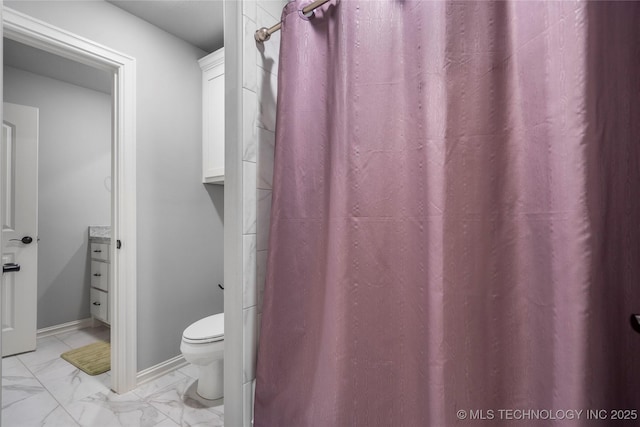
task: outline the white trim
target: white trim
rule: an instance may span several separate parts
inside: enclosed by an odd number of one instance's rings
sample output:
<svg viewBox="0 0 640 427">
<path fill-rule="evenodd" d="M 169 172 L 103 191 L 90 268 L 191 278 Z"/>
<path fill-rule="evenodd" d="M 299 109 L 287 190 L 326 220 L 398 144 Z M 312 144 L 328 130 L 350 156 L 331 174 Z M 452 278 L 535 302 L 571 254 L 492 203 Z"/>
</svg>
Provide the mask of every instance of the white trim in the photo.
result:
<svg viewBox="0 0 640 427">
<path fill-rule="evenodd" d="M 112 174 L 112 216 L 111 275 L 113 279 L 110 293 L 112 348 L 112 389 L 121 394 L 135 388 L 137 371 L 136 275 L 136 67 L 134 58 L 9 8 L 3 6 L 3 35 L 8 38 L 110 72 L 114 73 L 113 112 Z M 114 244 L 117 239 L 122 240 L 122 249 L 118 250 Z"/>
<path fill-rule="evenodd" d="M 62 333 L 70 332 L 75 331 L 93 326 L 93 319 L 91 318 L 84 319 L 73 321 L 40 329 L 37 330 L 37 339 L 42 338 Z"/>
<path fill-rule="evenodd" d="M 203 72 L 215 67 L 219 65 L 224 65 L 224 46 L 216 51 L 198 60 L 199 66 Z M 224 73 L 224 68 L 221 69 L 222 73 Z"/>
<path fill-rule="evenodd" d="M 175 357 L 143 370 L 138 373 L 137 378 L 137 386 L 147 383 L 168 373 L 189 365 L 189 363 L 185 360 L 183 355 L 179 355 Z"/>
<path fill-rule="evenodd" d="M 244 419 L 243 361 L 246 356 L 243 339 L 244 334 L 243 311 L 243 231 L 242 227 L 243 207 L 242 191 L 243 187 L 243 174 L 242 145 L 236 141 L 243 141 L 243 124 L 242 120 L 243 104 L 242 72 L 243 60 L 242 50 L 243 30 L 242 3 L 233 1 L 227 1 L 224 8 L 225 72 L 225 173 L 224 208 L 225 215 L 224 230 L 224 282 L 225 286 L 224 301 L 225 328 L 224 365 L 225 425 L 234 426 L 248 425 L 249 421 Z"/>
<path fill-rule="evenodd" d="M 2 301 L 1 292 L 0 293 L 0 319 L 3 317 L 3 311 L 4 301 Z M 2 25 L 3 18 L 2 17 L 3 11 L 0 7 L 0 34 L 3 32 Z M 0 209 L 0 224 L 4 224 L 4 209 Z M 5 184 L 3 176 L 5 174 L 0 174 L 0 188 L 4 188 Z M 0 164 L 5 164 L 5 157 L 0 149 Z M 3 85 L 0 85 L 0 101 L 4 100 Z M 3 102 L 0 102 L 0 116 L 4 118 Z M 3 43 L 0 46 L 0 57 L 3 57 L 4 53 L 4 48 Z M 4 248 L 2 236 L 0 232 L 0 248 Z M 4 67 L 0 67 L 0 76 L 4 80 L 3 71 Z M 1 326 L 0 329 L 0 355 L 2 354 L 1 335 Z M 0 382 L 2 377 L 2 363 L 0 363 Z M 1 393 L 0 392 L 0 409 L 3 405 Z M 0 427 L 2 426 L 2 417 L 0 413 Z M 3 6 L 3 0 L 0 0 L 0 6 Z"/>
</svg>

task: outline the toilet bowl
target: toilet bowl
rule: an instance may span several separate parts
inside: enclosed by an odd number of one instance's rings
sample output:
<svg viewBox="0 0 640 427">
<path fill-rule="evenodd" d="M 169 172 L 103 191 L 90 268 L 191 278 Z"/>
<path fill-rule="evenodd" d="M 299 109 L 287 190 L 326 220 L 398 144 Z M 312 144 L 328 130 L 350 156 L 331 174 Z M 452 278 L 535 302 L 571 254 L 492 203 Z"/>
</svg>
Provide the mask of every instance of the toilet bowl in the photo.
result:
<svg viewBox="0 0 640 427">
<path fill-rule="evenodd" d="M 180 349 L 186 361 L 198 367 L 198 375 L 197 394 L 206 399 L 213 400 L 221 398 L 223 394 L 223 367 L 224 345 L 224 314 L 222 313 L 204 318 L 195 322 L 184 330 Z"/>
</svg>

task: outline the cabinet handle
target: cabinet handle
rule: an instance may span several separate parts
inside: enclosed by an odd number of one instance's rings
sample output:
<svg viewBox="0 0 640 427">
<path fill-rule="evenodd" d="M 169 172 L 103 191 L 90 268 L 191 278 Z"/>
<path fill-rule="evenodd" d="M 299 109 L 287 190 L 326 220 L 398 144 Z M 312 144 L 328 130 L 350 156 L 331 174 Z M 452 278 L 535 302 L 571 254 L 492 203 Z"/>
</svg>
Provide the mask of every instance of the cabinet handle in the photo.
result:
<svg viewBox="0 0 640 427">
<path fill-rule="evenodd" d="M 101 275 L 100 273 L 94 273 L 93 276 L 98 277 L 102 276 Z"/>
<path fill-rule="evenodd" d="M 102 305 L 98 302 L 93 302 L 93 305 L 98 306 Z"/>
<path fill-rule="evenodd" d="M 92 252 L 96 253 L 100 253 L 103 251 L 101 250 L 95 250 Z"/>
</svg>

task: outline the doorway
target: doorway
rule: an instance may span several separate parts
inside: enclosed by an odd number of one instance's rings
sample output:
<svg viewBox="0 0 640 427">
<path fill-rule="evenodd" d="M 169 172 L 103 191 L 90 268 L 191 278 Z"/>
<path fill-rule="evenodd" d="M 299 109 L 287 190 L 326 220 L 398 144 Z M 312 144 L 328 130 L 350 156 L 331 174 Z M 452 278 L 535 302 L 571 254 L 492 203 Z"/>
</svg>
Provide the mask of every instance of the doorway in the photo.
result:
<svg viewBox="0 0 640 427">
<path fill-rule="evenodd" d="M 5 250 L 16 253 L 21 270 L 2 278 L 16 284 L 12 287 L 4 286 L 3 290 L 18 295 L 37 285 L 37 322 L 38 338 L 92 326 L 91 314 L 99 308 L 108 314 L 108 301 L 94 306 L 89 303 L 94 276 L 90 275 L 91 268 L 88 231 L 96 225 L 109 232 L 111 205 L 111 132 L 112 74 L 4 38 L 4 126 L 8 126 L 18 103 L 20 110 L 35 110 L 34 138 L 18 141 L 11 160 L 19 165 L 10 172 L 7 167 L 4 203 L 9 207 L 14 199 L 23 203 L 15 206 L 16 230 L 8 219 L 2 231 L 14 238 L 4 240 Z M 3 322 L 3 356 L 29 351 L 34 348 L 9 348 L 8 343 L 16 328 L 7 328 L 8 322 Z M 8 313 L 23 313 L 27 316 L 34 316 L 34 299 L 17 304 L 16 310 L 7 310 L 3 320 L 12 320 Z M 10 197 L 11 181 L 23 186 L 32 183 L 29 191 L 19 188 L 20 197 Z M 108 295 L 108 271 L 101 278 L 106 286 L 96 293 Z M 33 159 L 26 159 L 28 143 L 35 145 Z M 15 138 L 25 135 L 25 129 L 17 128 Z M 108 316 L 100 319 L 108 323 Z M 35 328 L 29 332 L 35 335 Z"/>
<path fill-rule="evenodd" d="M 109 300 L 112 306 L 111 339 L 112 347 L 111 351 L 112 389 L 121 394 L 135 387 L 137 370 L 136 357 L 136 219 L 135 104 L 135 59 L 10 9 L 3 7 L 3 36 L 7 38 L 80 63 L 108 72 L 113 75 L 111 165 L 112 186 L 111 191 L 111 226 L 112 232 L 110 254 L 111 293 Z M 0 208 L 0 218 L 4 214 Z"/>
</svg>

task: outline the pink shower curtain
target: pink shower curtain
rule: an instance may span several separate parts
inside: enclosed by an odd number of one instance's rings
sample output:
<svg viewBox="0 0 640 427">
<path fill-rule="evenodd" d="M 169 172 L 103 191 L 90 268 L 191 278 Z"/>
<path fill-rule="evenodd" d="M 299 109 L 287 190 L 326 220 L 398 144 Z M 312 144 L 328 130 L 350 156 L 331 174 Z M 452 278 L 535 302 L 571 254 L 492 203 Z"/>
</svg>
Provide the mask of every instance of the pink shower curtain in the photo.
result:
<svg viewBox="0 0 640 427">
<path fill-rule="evenodd" d="M 615 417 L 628 419 L 615 424 L 640 425 L 640 336 L 629 327 L 629 315 L 640 310 L 640 7 L 637 2 L 469 2 L 332 0 L 307 21 L 297 11 L 307 3 L 291 2 L 283 10 L 274 183 L 267 276 L 259 344 L 254 423 L 260 427 L 519 425 L 610 425 Z"/>
</svg>

